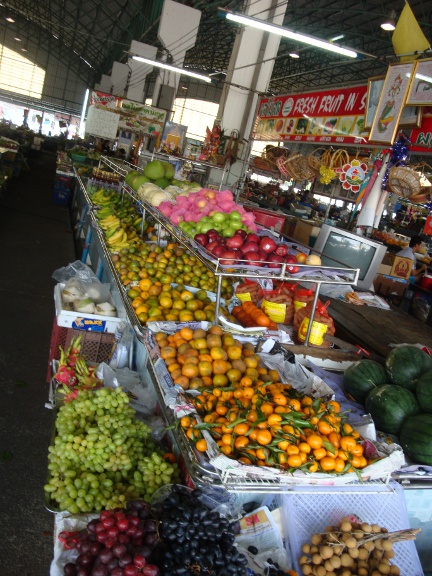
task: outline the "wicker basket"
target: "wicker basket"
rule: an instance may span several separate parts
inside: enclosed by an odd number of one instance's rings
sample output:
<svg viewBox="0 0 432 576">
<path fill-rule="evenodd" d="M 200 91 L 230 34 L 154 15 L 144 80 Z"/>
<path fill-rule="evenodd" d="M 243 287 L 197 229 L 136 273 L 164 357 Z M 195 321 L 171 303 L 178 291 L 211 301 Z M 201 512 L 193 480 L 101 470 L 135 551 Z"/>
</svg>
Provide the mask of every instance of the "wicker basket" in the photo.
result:
<svg viewBox="0 0 432 576">
<path fill-rule="evenodd" d="M 323 164 L 322 159 L 324 148 L 319 148 L 314 150 L 307 157 L 308 163 L 311 169 L 315 171 L 317 175 L 319 175 L 319 171 L 322 164 Z M 320 153 L 317 155 L 318 151 Z"/>
<path fill-rule="evenodd" d="M 287 159 L 291 152 L 287 148 L 271 146 L 266 146 L 262 153 L 261 158 L 270 164 L 272 170 L 276 170 L 278 168 L 277 163 L 277 159 L 280 158 Z"/>
<path fill-rule="evenodd" d="M 295 154 L 286 159 L 285 160 L 283 166 L 284 169 L 292 179 L 299 181 L 306 180 L 314 179 L 317 175 L 316 171 L 312 169 L 309 165 L 307 157 L 300 154 Z M 281 171 L 281 165 L 279 162 L 278 166 Z"/>
<path fill-rule="evenodd" d="M 332 154 L 330 168 L 337 172 L 340 172 L 345 164 L 350 163 L 350 159 L 347 151 L 343 149 L 339 149 Z"/>
<path fill-rule="evenodd" d="M 394 166 L 389 170 L 388 183 L 388 188 L 399 196 L 406 198 L 419 195 L 422 191 L 421 180 L 421 174 L 410 167 L 402 166 Z"/>
</svg>

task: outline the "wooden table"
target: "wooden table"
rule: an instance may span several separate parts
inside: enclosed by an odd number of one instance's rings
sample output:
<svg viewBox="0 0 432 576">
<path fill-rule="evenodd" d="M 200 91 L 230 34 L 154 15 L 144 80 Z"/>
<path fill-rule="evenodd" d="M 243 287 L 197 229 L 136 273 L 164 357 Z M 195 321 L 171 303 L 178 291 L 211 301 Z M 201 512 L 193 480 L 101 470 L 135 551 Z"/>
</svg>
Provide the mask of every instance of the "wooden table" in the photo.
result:
<svg viewBox="0 0 432 576">
<path fill-rule="evenodd" d="M 331 303 L 328 310 L 336 325 L 336 336 L 354 344 L 358 345 L 373 353 L 385 358 L 391 350 L 390 344 L 422 344 L 432 348 L 432 328 L 426 325 L 413 317 L 393 306 L 388 310 L 381 309 L 365 305 L 361 306 L 350 304 L 334 299 L 330 299 Z"/>
</svg>

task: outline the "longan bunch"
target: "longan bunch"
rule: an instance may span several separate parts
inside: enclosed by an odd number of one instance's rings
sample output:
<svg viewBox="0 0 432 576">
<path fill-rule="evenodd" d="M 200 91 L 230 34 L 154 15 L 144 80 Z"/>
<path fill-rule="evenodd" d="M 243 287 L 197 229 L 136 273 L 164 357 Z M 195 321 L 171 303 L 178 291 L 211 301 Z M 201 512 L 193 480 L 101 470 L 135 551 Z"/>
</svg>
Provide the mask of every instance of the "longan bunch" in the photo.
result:
<svg viewBox="0 0 432 576">
<path fill-rule="evenodd" d="M 388 534 L 388 530 L 375 524 L 351 522 L 348 518 L 343 518 L 338 526 L 328 526 L 324 534 L 313 534 L 310 543 L 303 544 L 302 549 L 303 554 L 299 560 L 303 576 L 380 576 L 384 575 L 399 576 L 400 572 L 398 567 L 389 562 L 394 556 L 393 543 Z"/>
</svg>

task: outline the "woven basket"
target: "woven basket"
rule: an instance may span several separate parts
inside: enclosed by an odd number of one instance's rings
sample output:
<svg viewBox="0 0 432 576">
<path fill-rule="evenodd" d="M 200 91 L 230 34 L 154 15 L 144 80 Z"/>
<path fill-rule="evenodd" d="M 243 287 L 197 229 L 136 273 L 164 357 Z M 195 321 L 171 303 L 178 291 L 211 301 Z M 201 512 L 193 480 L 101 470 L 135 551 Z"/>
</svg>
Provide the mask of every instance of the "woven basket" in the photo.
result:
<svg viewBox="0 0 432 576">
<path fill-rule="evenodd" d="M 330 166 L 333 170 L 337 172 L 341 170 L 345 164 L 350 163 L 350 159 L 347 151 L 343 149 L 339 149 L 332 154 Z"/>
<path fill-rule="evenodd" d="M 285 167 L 285 164 L 286 158 L 282 157 L 279 157 L 276 161 L 276 163 L 277 167 L 281 174 L 283 176 L 287 178 L 292 178 L 291 174 L 288 171 Z"/>
<path fill-rule="evenodd" d="M 319 172 L 319 171 L 322 164 L 323 164 L 322 159 L 324 148 L 319 148 L 314 150 L 307 157 L 308 163 L 311 169 L 315 171 L 318 176 Z M 320 153 L 317 155 L 318 151 Z"/>
<path fill-rule="evenodd" d="M 283 147 L 267 146 L 263 151 L 261 156 L 265 161 L 269 162 L 273 169 L 277 169 L 277 162 L 276 162 L 278 158 L 282 158 L 286 159 L 290 155 L 290 151 L 286 148 Z"/>
<path fill-rule="evenodd" d="M 409 167 L 403 166 L 394 166 L 389 170 L 388 183 L 388 188 L 399 196 L 402 197 L 407 198 L 418 195 L 422 192 L 421 179 L 420 173 Z"/>
<path fill-rule="evenodd" d="M 315 170 L 312 169 L 309 165 L 307 157 L 300 154 L 295 154 L 286 159 L 284 164 L 284 168 L 293 179 L 297 181 L 314 179 L 317 175 Z"/>
</svg>

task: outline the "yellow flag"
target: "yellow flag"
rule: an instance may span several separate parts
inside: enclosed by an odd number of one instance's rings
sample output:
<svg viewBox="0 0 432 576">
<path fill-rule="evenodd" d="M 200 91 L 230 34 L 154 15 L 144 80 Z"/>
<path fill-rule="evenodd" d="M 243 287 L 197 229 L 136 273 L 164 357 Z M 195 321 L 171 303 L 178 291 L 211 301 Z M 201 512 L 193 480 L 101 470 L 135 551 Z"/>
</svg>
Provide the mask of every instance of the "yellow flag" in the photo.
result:
<svg viewBox="0 0 432 576">
<path fill-rule="evenodd" d="M 407 54 L 417 52 L 422 52 L 431 46 L 424 35 L 407 1 L 398 20 L 398 22 L 392 36 L 392 43 L 396 55 L 403 54 Z M 410 61 L 415 60 L 418 56 L 413 55 L 411 56 L 404 56 L 400 58 L 400 61 Z"/>
</svg>

